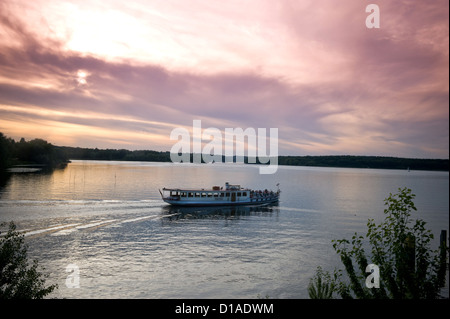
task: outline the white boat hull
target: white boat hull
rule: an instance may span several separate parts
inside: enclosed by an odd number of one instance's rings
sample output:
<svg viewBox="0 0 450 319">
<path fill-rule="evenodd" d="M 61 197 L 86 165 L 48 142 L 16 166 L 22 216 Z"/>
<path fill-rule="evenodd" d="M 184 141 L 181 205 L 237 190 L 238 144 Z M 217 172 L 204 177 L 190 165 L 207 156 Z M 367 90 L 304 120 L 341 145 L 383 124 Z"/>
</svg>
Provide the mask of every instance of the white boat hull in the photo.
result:
<svg viewBox="0 0 450 319">
<path fill-rule="evenodd" d="M 278 202 L 279 200 L 278 196 L 272 198 L 257 199 L 246 201 L 220 201 L 222 200 L 214 201 L 205 201 L 183 200 L 175 199 L 163 198 L 163 201 L 169 204 L 179 206 L 225 206 L 248 205 L 258 205 Z"/>
<path fill-rule="evenodd" d="M 264 191 L 258 191 L 242 188 L 238 185 L 228 185 L 227 182 L 225 190 L 216 186 L 209 190 L 201 189 L 183 189 L 173 188 L 169 189 L 163 188 L 162 192 L 160 191 L 163 201 L 171 205 L 180 206 L 226 206 L 249 205 L 261 205 L 279 202 L 280 191 L 279 190 L 275 192 L 266 190 Z"/>
</svg>

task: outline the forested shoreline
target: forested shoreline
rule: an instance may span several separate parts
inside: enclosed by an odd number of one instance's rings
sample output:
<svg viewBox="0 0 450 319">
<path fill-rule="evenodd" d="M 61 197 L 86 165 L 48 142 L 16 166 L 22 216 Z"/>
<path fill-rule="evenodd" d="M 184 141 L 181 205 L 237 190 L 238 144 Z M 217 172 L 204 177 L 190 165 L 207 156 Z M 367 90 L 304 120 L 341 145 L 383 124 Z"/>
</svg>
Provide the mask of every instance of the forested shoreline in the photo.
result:
<svg viewBox="0 0 450 319">
<path fill-rule="evenodd" d="M 339 156 L 279 156 L 279 165 L 308 166 L 333 167 L 354 168 L 392 169 L 428 170 L 441 171 L 449 171 L 449 159 L 426 159 L 406 158 L 375 156 L 361 156 L 341 155 Z"/>
<path fill-rule="evenodd" d="M 39 166 L 39 167 L 52 169 L 53 168 L 62 167 L 67 164 L 69 160 L 64 151 L 60 148 L 49 143 L 42 139 L 34 139 L 27 142 L 23 137 L 18 142 L 5 136 L 4 134 L 0 132 L 0 171 L 15 166 Z"/>
<path fill-rule="evenodd" d="M 19 142 L 7 137 L 0 132 L 0 169 L 5 169 L 17 165 L 30 165 L 35 164 L 47 167 L 54 168 L 66 164 L 70 160 L 97 160 L 171 162 L 170 152 L 164 152 L 149 150 L 106 149 L 57 146 L 53 145 L 42 139 L 34 139 L 26 142 L 23 138 Z M 328 167 L 359 168 L 419 170 L 444 171 L 449 171 L 449 159 L 425 159 L 376 156 L 331 155 L 329 156 L 278 156 L 278 165 L 305 166 Z M 248 163 L 248 158 L 245 158 L 243 162 Z M 193 154 L 191 154 L 191 163 L 193 160 Z M 226 161 L 223 156 L 222 161 Z"/>
</svg>

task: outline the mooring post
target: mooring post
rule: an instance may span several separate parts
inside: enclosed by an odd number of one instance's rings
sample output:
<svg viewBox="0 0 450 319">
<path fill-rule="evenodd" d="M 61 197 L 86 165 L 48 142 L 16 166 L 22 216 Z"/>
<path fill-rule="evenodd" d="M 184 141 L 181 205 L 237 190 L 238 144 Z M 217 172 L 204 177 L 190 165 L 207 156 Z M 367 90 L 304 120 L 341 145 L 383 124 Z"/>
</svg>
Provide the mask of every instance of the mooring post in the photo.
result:
<svg viewBox="0 0 450 319">
<path fill-rule="evenodd" d="M 441 230 L 440 239 L 440 262 L 438 274 L 438 279 L 441 287 L 445 286 L 446 273 L 447 267 L 447 250 L 449 246 L 447 244 L 447 231 L 445 230 Z"/>
</svg>

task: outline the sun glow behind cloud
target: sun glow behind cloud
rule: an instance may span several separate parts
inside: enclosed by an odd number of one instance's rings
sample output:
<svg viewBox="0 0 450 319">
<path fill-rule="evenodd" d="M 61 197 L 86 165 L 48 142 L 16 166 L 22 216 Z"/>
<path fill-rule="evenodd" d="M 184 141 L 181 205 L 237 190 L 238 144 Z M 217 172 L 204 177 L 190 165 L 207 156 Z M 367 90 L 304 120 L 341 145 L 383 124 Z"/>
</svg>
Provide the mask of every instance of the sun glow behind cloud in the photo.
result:
<svg viewBox="0 0 450 319">
<path fill-rule="evenodd" d="M 80 69 L 77 73 L 77 77 L 76 79 L 79 85 L 83 85 L 87 84 L 87 80 L 86 79 L 88 75 L 85 71 L 81 70 Z"/>
<path fill-rule="evenodd" d="M 75 4 L 57 1 L 42 12 L 43 16 L 52 16 L 48 30 L 59 30 L 59 34 L 66 50 L 102 57 L 111 61 L 130 60 L 139 63 L 151 63 L 165 66 L 170 69 L 185 70 L 195 69 L 199 72 L 213 73 L 219 71 L 231 71 L 254 67 L 254 58 L 261 56 L 267 60 L 265 53 L 268 49 L 272 50 L 274 60 L 281 60 L 280 52 L 289 52 L 283 44 L 287 38 L 275 30 L 265 29 L 258 20 L 261 11 L 239 12 L 238 7 L 229 6 L 229 15 L 220 15 L 220 8 L 225 8 L 227 4 L 221 4 L 219 9 L 201 1 L 182 2 L 160 1 L 150 6 L 145 2 L 136 2 L 126 5 L 121 2 L 113 5 L 82 1 Z M 260 3 L 260 9 L 265 7 Z"/>
<path fill-rule="evenodd" d="M 193 119 L 201 119 L 205 127 L 279 128 L 280 154 L 357 154 L 423 157 L 448 157 L 448 13 L 441 8 L 448 7 L 448 1 L 407 1 L 396 3 L 380 0 L 382 11 L 382 28 L 376 31 L 365 28 L 365 3 L 359 0 L 349 0 L 338 5 L 332 0 L 300 1 L 263 1 L 257 0 L 217 2 L 211 1 L 60 1 L 53 0 L 19 1 L 0 3 L 0 131 L 16 138 L 43 137 L 54 143 L 96 147 L 119 147 L 169 150 L 174 141 L 168 141 L 171 130 L 176 127 L 191 127 Z"/>
</svg>

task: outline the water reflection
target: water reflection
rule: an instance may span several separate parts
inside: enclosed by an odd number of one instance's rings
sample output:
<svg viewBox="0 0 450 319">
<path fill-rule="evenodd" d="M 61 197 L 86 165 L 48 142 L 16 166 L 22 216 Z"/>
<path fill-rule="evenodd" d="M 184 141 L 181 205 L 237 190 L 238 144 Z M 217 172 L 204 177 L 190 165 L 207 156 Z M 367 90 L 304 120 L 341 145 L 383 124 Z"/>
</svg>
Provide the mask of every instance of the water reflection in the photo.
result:
<svg viewBox="0 0 450 319">
<path fill-rule="evenodd" d="M 0 222 L 15 220 L 20 228 L 32 233 L 26 239 L 30 245 L 30 255 L 42 262 L 51 274 L 50 282 L 60 284 L 58 297 L 95 298 L 153 297 L 170 298 L 196 297 L 200 298 L 255 297 L 259 294 L 277 298 L 307 298 L 307 286 L 318 265 L 332 268 L 341 264 L 331 244 L 332 239 L 350 238 L 354 233 L 366 234 L 368 218 L 374 218 L 377 223 L 383 219 L 384 198 L 399 187 L 408 186 L 417 194 L 415 203 L 418 209 L 418 218 L 423 218 L 435 235 L 448 227 L 448 172 L 413 172 L 377 170 L 314 168 L 280 166 L 275 175 L 259 175 L 257 166 L 192 165 L 188 166 L 167 163 L 74 161 L 65 168 L 47 172 L 0 174 Z M 278 182 L 283 186 L 279 206 L 177 207 L 166 205 L 161 199 L 158 188 L 180 186 L 194 188 L 221 185 L 226 181 L 257 189 L 265 189 Z M 65 289 L 66 265 L 70 263 L 77 263 L 82 271 L 81 289 Z"/>
<path fill-rule="evenodd" d="M 216 219 L 240 218 L 245 216 L 262 215 L 272 216 L 274 214 L 278 215 L 279 211 L 278 204 L 271 204 L 273 205 L 255 206 L 229 206 L 207 207 L 187 207 L 166 205 L 162 209 L 162 214 L 167 215 L 169 220 L 190 219 L 199 219 L 218 218 Z"/>
<path fill-rule="evenodd" d="M 6 186 L 8 182 L 11 177 L 11 173 L 7 171 L 1 170 L 0 171 L 0 190 Z"/>
<path fill-rule="evenodd" d="M 65 168 L 44 168 L 22 167 L 17 167 L 1 174 L 0 175 L 0 199 L 7 199 L 16 200 L 45 198 L 50 194 L 52 194 L 52 188 L 54 185 L 54 176 L 65 171 Z"/>
</svg>

